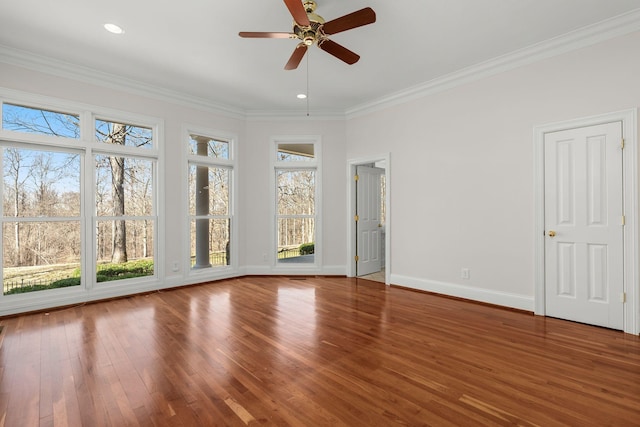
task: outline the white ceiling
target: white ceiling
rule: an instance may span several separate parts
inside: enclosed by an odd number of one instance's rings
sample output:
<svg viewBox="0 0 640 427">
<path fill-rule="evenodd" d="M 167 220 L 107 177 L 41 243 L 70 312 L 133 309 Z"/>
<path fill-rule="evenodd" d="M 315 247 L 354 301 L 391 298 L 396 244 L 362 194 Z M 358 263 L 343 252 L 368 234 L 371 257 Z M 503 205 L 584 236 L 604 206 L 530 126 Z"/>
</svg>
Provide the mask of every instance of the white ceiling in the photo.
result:
<svg viewBox="0 0 640 427">
<path fill-rule="evenodd" d="M 235 0 L 55 0 L 0 0 L 0 46 L 7 51 L 46 56 L 77 67 L 87 74 L 88 68 L 136 82 L 245 113 L 265 111 L 305 111 L 307 101 L 297 100 L 296 93 L 305 92 L 309 73 L 309 108 L 313 111 L 342 112 L 395 94 L 461 70 L 630 12 L 640 8 L 640 0 L 319 0 L 317 14 L 329 20 L 368 6 L 376 11 L 377 23 L 334 35 L 330 38 L 361 55 L 359 63 L 349 66 L 314 46 L 307 57 L 296 71 L 282 70 L 298 41 L 283 39 L 241 39 L 238 31 L 291 31 L 292 19 L 282 0 L 239 1 Z M 119 36 L 108 33 L 102 27 L 108 21 L 125 28 L 125 34 Z"/>
</svg>

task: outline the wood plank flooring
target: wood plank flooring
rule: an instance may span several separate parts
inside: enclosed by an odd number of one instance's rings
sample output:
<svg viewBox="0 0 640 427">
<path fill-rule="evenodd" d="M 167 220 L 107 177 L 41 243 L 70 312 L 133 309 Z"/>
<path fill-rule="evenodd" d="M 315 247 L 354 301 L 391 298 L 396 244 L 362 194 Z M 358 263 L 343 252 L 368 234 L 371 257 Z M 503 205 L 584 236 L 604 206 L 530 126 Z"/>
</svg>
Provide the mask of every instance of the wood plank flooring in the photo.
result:
<svg viewBox="0 0 640 427">
<path fill-rule="evenodd" d="M 249 277 L 0 320 L 3 338 L 0 350 L 0 426 L 424 426 L 640 426 L 640 338 L 615 331 L 414 292 L 361 279 L 313 278 L 303 279 Z"/>
</svg>

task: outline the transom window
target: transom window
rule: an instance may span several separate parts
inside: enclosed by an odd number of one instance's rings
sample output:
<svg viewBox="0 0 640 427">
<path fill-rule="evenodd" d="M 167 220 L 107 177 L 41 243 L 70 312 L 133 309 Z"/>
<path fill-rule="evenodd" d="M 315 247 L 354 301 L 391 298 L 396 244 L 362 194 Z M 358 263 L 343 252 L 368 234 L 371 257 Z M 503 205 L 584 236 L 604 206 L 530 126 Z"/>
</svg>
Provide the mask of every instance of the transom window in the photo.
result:
<svg viewBox="0 0 640 427">
<path fill-rule="evenodd" d="M 278 143 L 277 148 L 277 162 L 289 162 L 306 161 L 311 162 L 315 161 L 315 144 L 311 143 Z"/>
<path fill-rule="evenodd" d="M 96 140 L 102 143 L 113 144 L 130 147 L 151 149 L 153 146 L 153 131 L 151 128 L 118 122 L 96 119 Z"/>
<path fill-rule="evenodd" d="M 230 141 L 224 140 L 221 138 L 216 138 L 204 137 L 196 135 L 189 135 L 189 144 L 190 154 L 213 159 L 230 159 L 229 148 L 230 150 Z"/>
<path fill-rule="evenodd" d="M 66 113 L 62 112 L 27 106 L 4 103 L 2 106 L 2 129 L 26 133 L 55 136 L 67 138 L 80 139 L 80 119 L 79 114 Z"/>
</svg>

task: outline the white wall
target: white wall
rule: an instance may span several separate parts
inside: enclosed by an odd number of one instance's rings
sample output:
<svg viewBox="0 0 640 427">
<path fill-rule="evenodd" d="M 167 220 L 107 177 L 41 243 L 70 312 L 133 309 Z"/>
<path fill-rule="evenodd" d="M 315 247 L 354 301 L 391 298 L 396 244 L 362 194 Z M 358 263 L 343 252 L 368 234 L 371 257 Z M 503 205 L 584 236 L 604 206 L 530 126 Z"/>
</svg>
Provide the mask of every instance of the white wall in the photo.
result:
<svg viewBox="0 0 640 427">
<path fill-rule="evenodd" d="M 322 265 L 317 274 L 345 274 L 346 246 L 346 222 L 345 218 L 346 182 L 344 171 L 346 145 L 344 120 L 315 119 L 311 117 L 291 120 L 248 120 L 246 128 L 246 144 L 241 145 L 243 188 L 242 195 L 244 238 L 241 261 L 249 274 L 269 274 L 272 270 L 273 258 L 263 259 L 263 254 L 273 255 L 274 250 L 272 246 L 273 220 L 270 209 L 272 205 L 269 178 L 273 172 L 270 168 L 270 156 L 273 152 L 271 138 L 275 136 L 297 135 L 295 136 L 316 135 L 321 136 L 322 156 Z"/>
<path fill-rule="evenodd" d="M 409 102 L 347 120 L 347 158 L 357 158 L 381 152 L 391 151 L 391 283 L 533 310 L 534 280 L 534 151 L 532 130 L 537 125 L 637 107 L 640 103 L 640 33 L 636 33 L 509 71 Z M 461 268 L 471 268 L 471 280 L 461 280 Z"/>
</svg>

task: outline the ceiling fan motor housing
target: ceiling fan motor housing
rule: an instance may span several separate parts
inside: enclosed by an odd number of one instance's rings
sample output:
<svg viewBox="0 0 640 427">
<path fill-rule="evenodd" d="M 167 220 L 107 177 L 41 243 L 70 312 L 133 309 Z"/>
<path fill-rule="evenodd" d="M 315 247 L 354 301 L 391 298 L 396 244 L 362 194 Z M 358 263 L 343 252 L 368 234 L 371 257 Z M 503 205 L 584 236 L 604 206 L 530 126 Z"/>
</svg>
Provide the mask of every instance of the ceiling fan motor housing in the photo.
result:
<svg viewBox="0 0 640 427">
<path fill-rule="evenodd" d="M 320 26 L 325 23 L 324 18 L 314 13 L 317 6 L 316 2 L 311 0 L 307 0 L 303 2 L 303 6 L 306 12 L 311 25 L 308 27 L 299 26 L 294 20 L 293 27 L 293 31 L 296 35 L 305 45 L 310 46 L 322 39 L 322 36 L 320 31 Z"/>
</svg>

